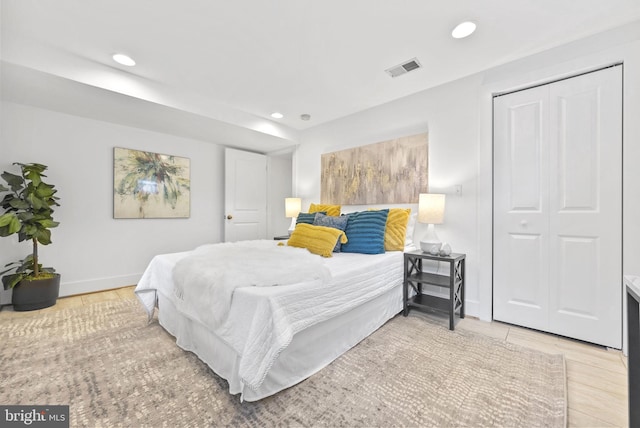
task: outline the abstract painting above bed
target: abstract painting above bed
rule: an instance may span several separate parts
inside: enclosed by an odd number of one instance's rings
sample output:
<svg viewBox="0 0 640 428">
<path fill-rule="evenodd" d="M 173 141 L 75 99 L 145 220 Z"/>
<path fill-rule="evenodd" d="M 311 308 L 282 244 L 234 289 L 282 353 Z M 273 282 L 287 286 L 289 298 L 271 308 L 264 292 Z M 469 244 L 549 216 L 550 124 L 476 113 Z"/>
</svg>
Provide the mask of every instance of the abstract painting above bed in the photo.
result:
<svg viewBox="0 0 640 428">
<path fill-rule="evenodd" d="M 420 193 L 428 192 L 428 133 L 414 135 L 321 155 L 321 204 L 355 205 L 417 203 Z"/>
</svg>

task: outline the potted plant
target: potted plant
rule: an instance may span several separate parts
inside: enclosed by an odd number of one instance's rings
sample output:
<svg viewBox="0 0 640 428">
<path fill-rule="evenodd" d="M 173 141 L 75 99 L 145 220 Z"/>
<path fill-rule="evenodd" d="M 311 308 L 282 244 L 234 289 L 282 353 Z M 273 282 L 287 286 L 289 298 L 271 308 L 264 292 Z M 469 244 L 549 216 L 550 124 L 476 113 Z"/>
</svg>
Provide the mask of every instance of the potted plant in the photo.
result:
<svg viewBox="0 0 640 428">
<path fill-rule="evenodd" d="M 13 174 L 5 171 L 1 176 L 9 187 L 0 184 L 0 194 L 5 193 L 0 205 L 2 209 L 0 217 L 0 237 L 10 236 L 17 233 L 20 242 L 28 240 L 32 242 L 34 252 L 22 260 L 7 264 L 0 274 L 5 289 L 13 289 L 12 300 L 14 310 L 19 311 L 36 310 L 54 305 L 58 297 L 60 277 L 53 268 L 43 268 L 38 259 L 38 244 L 47 245 L 51 243 L 51 229 L 60 224 L 52 219 L 53 207 L 59 206 L 55 187 L 42 181 L 47 166 L 35 163 L 26 164 L 13 163 L 20 167 L 21 175 Z"/>
</svg>

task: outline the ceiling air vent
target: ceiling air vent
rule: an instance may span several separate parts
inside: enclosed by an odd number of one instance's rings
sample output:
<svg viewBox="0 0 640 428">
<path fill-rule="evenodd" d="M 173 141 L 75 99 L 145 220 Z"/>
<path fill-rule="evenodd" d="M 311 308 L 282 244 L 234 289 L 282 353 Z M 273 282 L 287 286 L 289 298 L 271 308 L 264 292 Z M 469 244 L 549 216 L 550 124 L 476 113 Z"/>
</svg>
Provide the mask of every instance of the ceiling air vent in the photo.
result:
<svg viewBox="0 0 640 428">
<path fill-rule="evenodd" d="M 407 61 L 399 65 L 390 68 L 385 71 L 392 77 L 397 77 L 401 75 L 405 74 L 411 71 L 421 68 L 421 66 L 416 57 L 412 59 Z"/>
</svg>

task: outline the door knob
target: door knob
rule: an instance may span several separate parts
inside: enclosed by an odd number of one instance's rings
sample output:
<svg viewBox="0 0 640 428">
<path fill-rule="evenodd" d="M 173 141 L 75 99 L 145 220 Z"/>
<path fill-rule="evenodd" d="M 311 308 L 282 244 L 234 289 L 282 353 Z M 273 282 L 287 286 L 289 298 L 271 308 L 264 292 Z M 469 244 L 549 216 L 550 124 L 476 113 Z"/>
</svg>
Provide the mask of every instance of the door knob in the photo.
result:
<svg viewBox="0 0 640 428">
<path fill-rule="evenodd" d="M 229 214 L 229 215 L 226 216 L 227 219 L 230 220 L 234 217 L 233 216 Z"/>
<path fill-rule="evenodd" d="M 522 227 L 526 227 L 528 224 L 529 223 L 525 220 L 522 220 L 520 223 L 520 224 Z"/>
</svg>

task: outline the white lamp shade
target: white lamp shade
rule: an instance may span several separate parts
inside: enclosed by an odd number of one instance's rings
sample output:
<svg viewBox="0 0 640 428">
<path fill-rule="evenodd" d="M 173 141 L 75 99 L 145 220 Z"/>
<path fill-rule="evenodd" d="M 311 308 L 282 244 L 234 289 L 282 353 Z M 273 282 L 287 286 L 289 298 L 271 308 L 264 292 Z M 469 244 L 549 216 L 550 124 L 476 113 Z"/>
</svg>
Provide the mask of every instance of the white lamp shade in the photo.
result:
<svg viewBox="0 0 640 428">
<path fill-rule="evenodd" d="M 422 223 L 433 224 L 442 224 L 443 222 L 445 203 L 445 194 L 435 194 L 427 193 L 419 195 L 418 212 L 418 221 Z"/>
<path fill-rule="evenodd" d="M 289 218 L 296 218 L 301 210 L 301 198 L 296 198 L 290 197 L 292 198 L 285 198 L 285 216 Z"/>
</svg>

